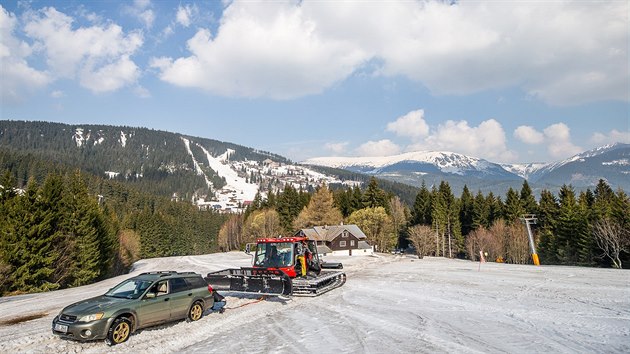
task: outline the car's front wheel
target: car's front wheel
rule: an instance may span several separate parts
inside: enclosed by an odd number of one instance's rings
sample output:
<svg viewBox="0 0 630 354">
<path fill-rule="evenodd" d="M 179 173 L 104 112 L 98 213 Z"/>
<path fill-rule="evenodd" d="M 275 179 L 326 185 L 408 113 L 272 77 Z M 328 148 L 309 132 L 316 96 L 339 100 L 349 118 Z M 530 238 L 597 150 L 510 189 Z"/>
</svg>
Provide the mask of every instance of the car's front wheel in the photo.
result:
<svg viewBox="0 0 630 354">
<path fill-rule="evenodd" d="M 192 322 L 192 321 L 196 321 L 202 318 L 204 309 L 203 308 L 202 304 L 198 301 L 193 304 L 189 310 L 187 318 L 187 321 Z"/>
<path fill-rule="evenodd" d="M 120 317 L 115 319 L 108 331 L 107 337 L 105 341 L 110 346 L 122 343 L 128 340 L 131 332 L 131 321 L 124 317 Z"/>
</svg>

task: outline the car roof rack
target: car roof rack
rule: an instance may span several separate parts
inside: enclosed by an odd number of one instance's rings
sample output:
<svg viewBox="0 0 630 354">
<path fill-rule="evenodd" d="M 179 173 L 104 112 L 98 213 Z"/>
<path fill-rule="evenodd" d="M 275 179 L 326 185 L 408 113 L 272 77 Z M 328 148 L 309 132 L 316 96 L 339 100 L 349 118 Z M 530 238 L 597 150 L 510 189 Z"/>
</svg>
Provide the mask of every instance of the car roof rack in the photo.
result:
<svg viewBox="0 0 630 354">
<path fill-rule="evenodd" d="M 177 274 L 180 275 L 188 275 L 197 274 L 197 273 L 189 271 L 189 272 L 166 271 L 152 271 L 148 272 L 144 272 L 139 275 L 160 275 L 160 277 L 163 277 Z"/>
<path fill-rule="evenodd" d="M 152 271 L 148 272 L 144 272 L 139 275 L 157 275 L 166 276 L 178 273 L 175 271 Z"/>
</svg>

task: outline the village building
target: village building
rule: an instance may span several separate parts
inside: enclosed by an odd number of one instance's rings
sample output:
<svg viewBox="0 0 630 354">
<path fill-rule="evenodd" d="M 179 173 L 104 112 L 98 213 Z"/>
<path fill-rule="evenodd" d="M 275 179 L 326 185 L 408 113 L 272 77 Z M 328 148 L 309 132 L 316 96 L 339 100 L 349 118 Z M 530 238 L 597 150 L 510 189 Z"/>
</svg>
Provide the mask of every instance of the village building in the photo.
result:
<svg viewBox="0 0 630 354">
<path fill-rule="evenodd" d="M 302 229 L 297 231 L 293 236 L 304 236 L 316 241 L 319 255 L 344 255 L 348 256 L 369 255 L 373 254 L 373 247 L 368 244 L 367 237 L 357 225 L 345 225 L 322 226 L 315 226 L 311 228 Z"/>
</svg>

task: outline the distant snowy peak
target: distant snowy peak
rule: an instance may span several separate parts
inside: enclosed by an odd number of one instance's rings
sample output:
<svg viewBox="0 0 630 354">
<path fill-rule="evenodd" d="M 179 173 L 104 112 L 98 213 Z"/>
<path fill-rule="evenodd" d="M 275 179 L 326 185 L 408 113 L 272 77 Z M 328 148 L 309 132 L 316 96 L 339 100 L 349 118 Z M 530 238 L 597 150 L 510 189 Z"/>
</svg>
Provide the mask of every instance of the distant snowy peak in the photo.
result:
<svg viewBox="0 0 630 354">
<path fill-rule="evenodd" d="M 630 150 L 630 144 L 619 143 L 615 143 L 595 148 L 573 156 L 564 160 L 548 164 L 543 166 L 539 168 L 535 172 L 536 175 L 543 175 L 549 173 L 562 167 L 577 162 L 584 162 L 590 159 L 618 150 Z"/>
<path fill-rule="evenodd" d="M 541 170 L 549 165 L 546 163 L 527 163 L 525 164 L 500 164 L 502 168 L 503 168 L 507 171 L 519 176 L 525 179 L 529 179 L 532 176 L 536 174 Z"/>
<path fill-rule="evenodd" d="M 444 173 L 463 175 L 468 171 L 482 172 L 497 169 L 502 169 L 499 165 L 491 163 L 485 160 L 451 152 L 433 151 L 416 151 L 390 156 L 368 157 L 322 157 L 309 159 L 303 162 L 303 164 L 316 165 L 335 168 L 339 168 L 355 170 L 365 172 L 378 173 L 388 169 L 390 170 L 396 166 L 400 167 L 412 165 L 432 165 Z"/>
<path fill-rule="evenodd" d="M 612 144 L 606 145 L 590 150 L 584 152 L 573 156 L 569 158 L 559 162 L 550 165 L 550 167 L 555 168 L 565 165 L 572 162 L 584 160 L 588 158 L 596 157 L 615 150 L 622 149 L 630 149 L 630 144 L 616 143 Z"/>
</svg>

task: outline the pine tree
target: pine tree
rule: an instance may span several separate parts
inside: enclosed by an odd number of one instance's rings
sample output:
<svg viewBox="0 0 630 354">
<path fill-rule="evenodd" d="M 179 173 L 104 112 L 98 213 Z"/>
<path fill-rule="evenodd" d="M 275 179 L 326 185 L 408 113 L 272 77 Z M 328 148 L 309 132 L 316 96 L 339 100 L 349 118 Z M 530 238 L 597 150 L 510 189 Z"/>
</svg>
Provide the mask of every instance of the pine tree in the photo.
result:
<svg viewBox="0 0 630 354">
<path fill-rule="evenodd" d="M 479 190 L 474 198 L 473 205 L 473 211 L 472 220 L 473 222 L 472 226 L 475 230 L 482 227 L 489 229 L 491 225 L 489 220 L 490 216 L 490 207 L 488 204 L 487 200 Z"/>
<path fill-rule="evenodd" d="M 593 210 L 594 198 L 593 192 L 588 189 L 581 193 L 578 199 L 579 210 L 580 214 L 584 216 L 585 231 L 580 234 L 580 238 L 578 241 L 578 246 L 579 260 L 580 264 L 591 266 L 595 264 L 596 243 L 592 231 L 592 225 L 594 225 L 594 214 Z"/>
<path fill-rule="evenodd" d="M 474 202 L 474 198 L 465 184 L 460 199 L 460 203 L 459 218 L 461 225 L 461 231 L 462 235 L 468 235 L 473 229 Z"/>
<path fill-rule="evenodd" d="M 95 198 L 89 196 L 84 182 L 79 172 L 77 172 L 68 177 L 66 184 L 67 189 L 63 199 L 63 204 L 65 213 L 63 229 L 67 236 L 71 238 L 74 244 L 72 270 L 72 285 L 77 286 L 87 284 L 107 274 L 111 263 L 113 248 L 111 237 L 107 233 L 106 226 L 98 208 Z"/>
<path fill-rule="evenodd" d="M 539 230 L 540 240 L 537 248 L 540 256 L 541 263 L 550 264 L 558 264 L 557 251 L 557 242 L 555 234 L 558 217 L 560 208 L 554 195 L 549 190 L 542 190 L 541 193 L 539 211 L 537 215 Z"/>
<path fill-rule="evenodd" d="M 386 194 L 378 185 L 377 179 L 371 176 L 368 186 L 363 194 L 363 207 L 368 208 L 383 207 L 387 211 L 389 211 L 388 199 Z"/>
<path fill-rule="evenodd" d="M 464 241 L 461 232 L 461 228 L 459 220 L 459 206 L 452 192 L 448 182 L 442 181 L 437 191 L 433 195 L 432 200 L 434 201 L 433 206 L 432 218 L 434 222 L 437 233 L 441 235 L 442 251 L 442 256 L 454 257 L 464 246 Z"/>
<path fill-rule="evenodd" d="M 414 204 L 412 211 L 412 216 L 411 225 L 432 225 L 432 204 L 431 193 L 426 187 L 424 179 L 418 193 L 416 196 Z"/>
<path fill-rule="evenodd" d="M 536 202 L 535 198 L 529 185 L 527 181 L 528 180 L 524 180 L 520 193 L 520 204 L 523 209 L 523 214 L 538 214 L 538 206 Z"/>
<path fill-rule="evenodd" d="M 493 193 L 490 191 L 486 198 L 486 203 L 488 207 L 488 222 L 490 226 L 494 224 L 495 221 L 504 218 L 504 205 L 500 198 L 501 197 L 495 197 Z"/>
<path fill-rule="evenodd" d="M 339 189 L 333 192 L 333 196 L 335 205 L 340 211 L 343 217 L 348 217 L 351 213 L 351 206 L 350 202 L 352 190 L 349 188 L 344 189 Z"/>
<path fill-rule="evenodd" d="M 559 202 L 560 200 L 560 210 L 556 232 L 557 244 L 557 256 L 559 261 L 563 264 L 577 264 L 579 261 L 579 240 L 583 237 L 583 233 L 587 232 L 586 228 L 587 226 L 585 216 L 581 214 L 575 196 L 572 186 L 563 185 L 560 191 Z"/>
<path fill-rule="evenodd" d="M 505 211 L 504 216 L 507 224 L 510 225 L 518 221 L 520 217 L 524 214 L 524 209 L 521 203 L 521 200 L 517 192 L 510 187 L 506 195 L 505 207 Z"/>
<path fill-rule="evenodd" d="M 49 281 L 54 271 L 54 255 L 51 251 L 54 244 L 52 237 L 54 233 L 51 213 L 43 208 L 40 202 L 39 188 L 33 178 L 31 178 L 23 195 L 15 198 L 15 204 L 8 208 L 7 223 L 4 228 L 3 258 L 11 270 L 8 281 L 7 291 L 22 291 L 31 292 L 55 289 L 59 286 Z"/>
<path fill-rule="evenodd" d="M 293 222 L 302 210 L 302 201 L 300 196 L 294 187 L 287 183 L 284 188 L 283 192 L 277 196 L 276 209 L 279 215 L 281 226 L 286 233 L 293 233 Z"/>
</svg>

